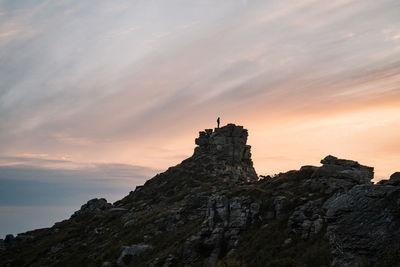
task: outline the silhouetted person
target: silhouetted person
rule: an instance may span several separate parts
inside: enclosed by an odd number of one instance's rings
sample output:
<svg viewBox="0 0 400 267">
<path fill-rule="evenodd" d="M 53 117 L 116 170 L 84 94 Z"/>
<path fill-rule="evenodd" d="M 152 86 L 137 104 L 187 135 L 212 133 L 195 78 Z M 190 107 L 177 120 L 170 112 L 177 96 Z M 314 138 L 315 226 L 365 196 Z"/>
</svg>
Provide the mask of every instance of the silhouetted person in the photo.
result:
<svg viewBox="0 0 400 267">
<path fill-rule="evenodd" d="M 221 127 L 220 126 L 220 117 L 218 117 L 217 120 L 217 128 Z"/>
</svg>

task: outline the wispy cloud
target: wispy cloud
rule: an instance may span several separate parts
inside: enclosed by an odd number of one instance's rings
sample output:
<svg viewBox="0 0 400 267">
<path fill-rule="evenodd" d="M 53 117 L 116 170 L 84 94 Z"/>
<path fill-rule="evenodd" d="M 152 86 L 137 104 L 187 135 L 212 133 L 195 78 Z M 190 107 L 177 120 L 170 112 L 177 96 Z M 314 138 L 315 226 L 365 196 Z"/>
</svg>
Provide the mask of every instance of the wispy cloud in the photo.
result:
<svg viewBox="0 0 400 267">
<path fill-rule="evenodd" d="M 374 1 L 332 1 L 328 3 L 314 0 L 296 1 L 204 1 L 180 2 L 100 1 L 93 3 L 63 0 L 30 2 L 6 1 L 0 2 L 0 136 L 1 156 L 7 157 L 24 154 L 48 154 L 48 158 L 37 157 L 36 163 L 48 166 L 50 160 L 65 158 L 71 165 L 88 162 L 114 162 L 163 168 L 177 163 L 193 151 L 193 138 L 200 128 L 210 127 L 218 114 L 225 120 L 244 124 L 264 133 L 268 140 L 268 129 L 278 124 L 280 131 L 285 133 L 307 121 L 320 125 L 320 120 L 340 116 L 346 122 L 346 116 L 373 110 L 382 116 L 390 114 L 377 111 L 394 107 L 400 102 L 400 65 L 398 2 L 394 0 Z M 269 164 L 264 165 L 263 157 L 274 158 L 255 153 L 255 162 L 259 171 L 270 171 Z M 346 131 L 348 124 L 331 125 L 331 131 Z M 298 155 L 276 155 L 292 159 L 297 165 L 302 158 Z M 364 128 L 353 135 L 368 137 L 370 130 Z M 269 142 L 256 142 L 259 149 L 268 150 Z M 384 132 L 393 131 L 394 123 L 379 128 Z M 332 143 L 346 150 L 340 139 L 331 139 Z M 353 146 L 354 154 L 360 155 L 364 148 Z M 320 152 L 315 151 L 304 159 L 315 159 Z M 289 135 L 277 134 L 274 138 L 294 138 Z M 296 151 L 303 151 L 307 149 L 298 142 Z M 28 159 L 14 158 L 16 163 Z"/>
</svg>

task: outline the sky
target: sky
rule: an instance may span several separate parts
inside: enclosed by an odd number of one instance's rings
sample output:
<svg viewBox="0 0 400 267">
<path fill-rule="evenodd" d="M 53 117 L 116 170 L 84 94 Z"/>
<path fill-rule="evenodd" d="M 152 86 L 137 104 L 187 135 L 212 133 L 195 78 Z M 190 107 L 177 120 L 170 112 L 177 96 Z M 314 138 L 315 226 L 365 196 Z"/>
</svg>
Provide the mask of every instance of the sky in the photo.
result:
<svg viewBox="0 0 400 267">
<path fill-rule="evenodd" d="M 262 175 L 273 174 L 299 168 L 303 165 L 320 165 L 319 161 L 328 154 L 358 161 L 363 164 L 375 167 L 375 181 L 386 179 L 400 167 L 400 2 L 396 0 L 276 1 L 204 1 L 56 0 L 0 0 L 0 236 L 48 226 L 69 216 L 91 197 L 105 197 L 111 202 L 118 200 L 156 174 L 192 155 L 195 138 L 200 130 L 216 127 L 216 117 L 221 116 L 221 124 L 234 123 L 248 128 L 255 170 Z"/>
</svg>

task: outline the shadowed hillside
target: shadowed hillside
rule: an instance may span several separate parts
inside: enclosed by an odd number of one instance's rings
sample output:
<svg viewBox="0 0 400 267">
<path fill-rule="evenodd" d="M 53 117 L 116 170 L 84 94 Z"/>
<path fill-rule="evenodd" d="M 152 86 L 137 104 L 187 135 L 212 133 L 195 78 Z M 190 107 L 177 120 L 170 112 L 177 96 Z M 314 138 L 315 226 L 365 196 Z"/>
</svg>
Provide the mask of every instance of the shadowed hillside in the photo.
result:
<svg viewBox="0 0 400 267">
<path fill-rule="evenodd" d="M 259 178 L 253 168 L 247 130 L 233 124 L 229 124 L 221 128 L 199 132 L 193 156 L 157 175 L 119 201 L 112 204 L 103 199 L 92 199 L 85 204 L 67 220 L 57 223 L 53 227 L 27 232 L 14 237 L 10 235 L 0 242 L 0 266 L 216 266 L 396 266 L 400 260 L 400 173 L 393 174 L 389 180 L 382 181 L 375 185 L 371 183 L 374 173 L 373 168 L 362 165 L 355 161 L 328 156 L 321 160 L 322 166 L 304 166 L 299 170 Z"/>
</svg>

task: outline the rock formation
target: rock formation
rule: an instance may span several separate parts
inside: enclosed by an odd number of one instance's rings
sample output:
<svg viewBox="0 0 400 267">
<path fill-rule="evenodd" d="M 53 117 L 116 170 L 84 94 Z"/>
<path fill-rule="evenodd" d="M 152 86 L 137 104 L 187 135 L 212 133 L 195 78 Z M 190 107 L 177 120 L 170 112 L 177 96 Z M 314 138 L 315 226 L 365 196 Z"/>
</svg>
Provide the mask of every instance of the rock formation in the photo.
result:
<svg viewBox="0 0 400 267">
<path fill-rule="evenodd" d="M 211 129 L 207 129 L 199 133 L 199 137 L 194 142 L 199 146 L 196 147 L 194 152 L 195 156 L 200 156 L 203 154 L 207 154 L 212 155 L 219 159 L 224 160 L 231 164 L 244 162 L 250 166 L 252 166 L 251 155 L 250 150 L 251 146 L 246 145 L 248 134 L 247 130 L 241 126 L 237 126 L 233 124 L 229 124 L 225 126 L 220 128 L 215 128 L 214 133 Z"/>
<path fill-rule="evenodd" d="M 73 214 L 72 217 L 81 215 L 87 213 L 95 213 L 101 210 L 104 210 L 111 207 L 112 205 L 106 201 L 107 200 L 103 198 L 99 199 L 95 198 L 96 199 L 89 200 L 86 204 L 82 205 L 80 209 Z"/>
<path fill-rule="evenodd" d="M 197 146 L 192 157 L 188 159 L 185 163 L 192 162 L 203 165 L 208 172 L 206 175 L 222 179 L 228 182 L 246 182 L 258 180 L 258 177 L 254 169 L 250 150 L 252 146 L 246 145 L 248 134 L 247 130 L 241 126 L 237 126 L 233 124 L 229 124 L 223 127 L 213 129 L 207 129 L 199 133 L 199 137 L 195 141 Z"/>
<path fill-rule="evenodd" d="M 32 231 L 15 236 L 9 235 L 0 242 L 0 266 L 7 266 L 226 266 L 399 266 L 400 254 L 400 173 L 395 173 L 388 179 L 373 185 L 372 181 L 374 170 L 355 161 L 328 156 L 321 160 L 322 166 L 304 166 L 297 170 L 258 179 L 251 159 L 250 146 L 246 145 L 248 132 L 240 126 L 229 124 L 224 127 L 202 131 L 196 141 L 196 147 L 193 156 L 147 181 L 143 186 L 139 186 L 126 197 L 112 204 L 103 199 L 92 199 L 85 204 L 67 220 L 57 223 L 53 227 Z"/>
</svg>

